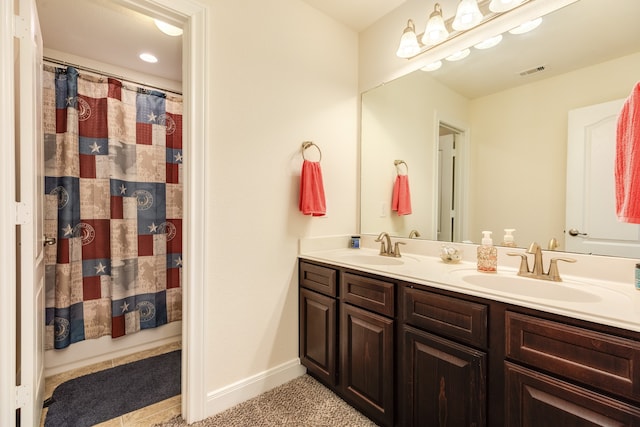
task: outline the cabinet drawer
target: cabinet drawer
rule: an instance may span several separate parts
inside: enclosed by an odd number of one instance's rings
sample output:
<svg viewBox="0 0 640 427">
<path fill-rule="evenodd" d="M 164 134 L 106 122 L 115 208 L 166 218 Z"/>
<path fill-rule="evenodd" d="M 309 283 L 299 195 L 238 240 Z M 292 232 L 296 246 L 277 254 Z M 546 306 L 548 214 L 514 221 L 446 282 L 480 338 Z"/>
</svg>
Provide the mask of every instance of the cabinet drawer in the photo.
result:
<svg viewBox="0 0 640 427">
<path fill-rule="evenodd" d="M 299 265 L 299 282 L 300 286 L 308 288 L 329 296 L 336 297 L 337 285 L 336 279 L 337 277 L 337 271 L 333 269 L 301 261 Z"/>
<path fill-rule="evenodd" d="M 487 325 L 488 309 L 486 305 L 466 301 L 414 288 L 404 287 L 404 300 L 403 321 L 414 326 L 478 347 L 486 349 L 487 345 Z"/>
<path fill-rule="evenodd" d="M 623 426 L 636 427 L 640 426 L 640 409 L 628 404 L 525 368 L 505 361 L 506 397 L 506 427 L 535 426 Z"/>
<path fill-rule="evenodd" d="M 394 283 L 379 280 L 348 273 L 343 273 L 341 283 L 341 294 L 343 301 L 390 317 L 394 316 L 394 291 L 395 287 Z"/>
<path fill-rule="evenodd" d="M 569 379 L 574 380 L 622 397 L 640 401 L 640 342 L 547 320 L 507 311 L 505 315 L 506 337 L 506 353 L 507 357 Z"/>
</svg>

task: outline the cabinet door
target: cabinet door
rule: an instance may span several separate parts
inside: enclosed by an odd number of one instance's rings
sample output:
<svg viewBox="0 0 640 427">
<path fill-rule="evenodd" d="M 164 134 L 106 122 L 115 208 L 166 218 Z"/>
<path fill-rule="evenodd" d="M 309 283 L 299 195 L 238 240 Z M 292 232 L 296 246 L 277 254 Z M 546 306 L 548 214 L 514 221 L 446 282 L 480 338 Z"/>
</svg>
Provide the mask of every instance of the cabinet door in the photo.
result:
<svg viewBox="0 0 640 427">
<path fill-rule="evenodd" d="M 394 414 L 393 407 L 394 403 L 393 394 L 394 390 L 393 357 L 394 348 L 393 329 L 393 320 L 377 314 L 344 303 L 340 305 L 341 315 L 340 333 L 341 373 L 341 386 L 346 399 L 357 407 L 366 415 L 383 426 L 393 426 Z"/>
<path fill-rule="evenodd" d="M 299 348 L 301 362 L 310 372 L 331 386 L 336 386 L 336 342 L 337 338 L 336 321 L 337 316 L 336 309 L 336 300 L 301 287 L 300 291 Z"/>
<path fill-rule="evenodd" d="M 403 326 L 403 345 L 404 363 L 403 382 L 404 386 L 402 426 L 431 426 L 435 427 L 458 426 L 468 426 L 481 427 L 486 425 L 486 353 L 470 348 L 408 326 Z"/>
<path fill-rule="evenodd" d="M 505 361 L 506 383 L 506 425 L 515 427 L 526 426 L 563 426 L 582 427 L 605 426 L 623 426 L 636 427 L 640 426 L 640 410 L 627 404 L 513 364 Z"/>
</svg>

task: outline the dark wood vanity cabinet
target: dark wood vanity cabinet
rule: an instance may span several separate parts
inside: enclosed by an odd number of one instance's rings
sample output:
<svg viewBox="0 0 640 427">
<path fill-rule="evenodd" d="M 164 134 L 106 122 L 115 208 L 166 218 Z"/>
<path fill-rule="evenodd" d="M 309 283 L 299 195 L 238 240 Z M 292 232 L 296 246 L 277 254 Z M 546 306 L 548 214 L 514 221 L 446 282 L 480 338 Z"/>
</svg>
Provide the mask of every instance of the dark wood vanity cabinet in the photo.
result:
<svg viewBox="0 0 640 427">
<path fill-rule="evenodd" d="M 340 386 L 347 399 L 380 425 L 389 426 L 394 425 L 394 356 L 395 348 L 394 343 L 395 283 L 343 272 L 341 276 L 340 333 Z"/>
<path fill-rule="evenodd" d="M 507 426 L 573 426 L 577 427 L 610 426 L 619 426 L 636 427 L 640 426 L 640 411 L 637 407 L 610 397 L 533 370 L 505 361 L 506 377 L 506 394 L 507 398 L 505 405 Z"/>
<path fill-rule="evenodd" d="M 309 372 L 380 426 L 482 427 L 519 426 L 640 426 L 640 333 L 441 289 L 300 259 L 300 360 Z"/>
<path fill-rule="evenodd" d="M 403 303 L 402 349 L 403 355 L 401 383 L 402 405 L 401 426 L 472 426 L 481 427 L 486 425 L 487 395 L 486 379 L 487 371 L 487 306 L 415 288 L 411 286 L 405 286 L 402 291 Z"/>
<path fill-rule="evenodd" d="M 322 265 L 301 261 L 299 265 L 300 288 L 299 325 L 299 351 L 301 362 L 310 373 L 328 386 L 352 405 L 381 426 L 393 426 L 395 421 L 394 407 L 395 367 L 395 283 L 342 271 Z"/>
<path fill-rule="evenodd" d="M 337 270 L 304 262 L 300 262 L 299 279 L 300 284 L 299 297 L 299 353 L 302 364 L 314 375 L 330 386 L 336 386 L 337 380 Z"/>
<path fill-rule="evenodd" d="M 521 313 L 505 311 L 506 344 L 505 380 L 506 384 L 506 422 L 508 426 L 539 425 L 604 426 L 640 426 L 640 342 L 636 339 L 631 339 Z"/>
</svg>

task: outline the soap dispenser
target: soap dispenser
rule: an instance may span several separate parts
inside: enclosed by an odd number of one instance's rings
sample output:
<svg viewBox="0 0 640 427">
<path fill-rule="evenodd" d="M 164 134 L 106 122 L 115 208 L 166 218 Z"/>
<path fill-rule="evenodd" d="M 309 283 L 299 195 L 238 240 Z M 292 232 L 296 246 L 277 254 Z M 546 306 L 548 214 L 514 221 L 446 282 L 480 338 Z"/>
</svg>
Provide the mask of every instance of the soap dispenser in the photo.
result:
<svg viewBox="0 0 640 427">
<path fill-rule="evenodd" d="M 497 249 L 494 245 L 491 237 L 492 231 L 483 231 L 483 237 L 481 243 L 477 250 L 477 270 L 481 272 L 497 272 Z"/>
<path fill-rule="evenodd" d="M 516 247 L 516 244 L 514 240 L 513 232 L 515 232 L 515 229 L 504 229 L 505 234 L 503 238 L 503 240 L 501 244 L 502 246 L 511 247 Z"/>
</svg>

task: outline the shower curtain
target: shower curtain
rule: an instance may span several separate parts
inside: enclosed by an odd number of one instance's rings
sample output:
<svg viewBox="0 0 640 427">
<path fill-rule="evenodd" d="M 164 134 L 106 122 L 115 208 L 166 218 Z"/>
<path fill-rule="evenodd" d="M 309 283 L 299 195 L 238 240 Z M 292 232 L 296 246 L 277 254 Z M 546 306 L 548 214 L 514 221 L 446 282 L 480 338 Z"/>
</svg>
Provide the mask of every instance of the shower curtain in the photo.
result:
<svg viewBox="0 0 640 427">
<path fill-rule="evenodd" d="M 46 348 L 62 349 L 76 342 L 108 335 L 116 338 L 181 319 L 182 213 L 182 99 L 159 92 L 147 90 L 117 79 L 80 74 L 74 67 L 60 68 L 45 66 L 43 75 L 45 176 L 45 230 L 48 237 L 57 236 L 57 244 L 45 247 L 46 327 Z"/>
</svg>

